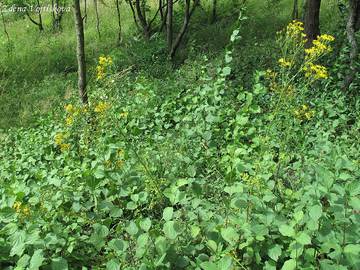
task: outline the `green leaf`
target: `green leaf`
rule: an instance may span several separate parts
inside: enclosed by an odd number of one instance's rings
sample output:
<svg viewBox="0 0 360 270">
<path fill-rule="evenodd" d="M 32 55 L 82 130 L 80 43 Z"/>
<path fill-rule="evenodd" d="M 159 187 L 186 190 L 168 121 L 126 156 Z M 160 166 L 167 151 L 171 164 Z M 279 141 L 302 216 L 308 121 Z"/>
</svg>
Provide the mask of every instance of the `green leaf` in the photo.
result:
<svg viewBox="0 0 360 270">
<path fill-rule="evenodd" d="M 166 221 L 168 221 L 172 219 L 173 213 L 173 208 L 171 207 L 166 207 L 163 212 L 163 219 Z"/>
<path fill-rule="evenodd" d="M 344 253 L 347 254 L 359 255 L 360 253 L 360 244 L 350 244 L 346 245 L 344 249 Z"/>
<path fill-rule="evenodd" d="M 28 265 L 30 258 L 30 256 L 26 254 L 24 254 L 18 261 L 16 265 L 17 269 L 18 267 L 24 269 L 26 269 L 24 268 Z"/>
<path fill-rule="evenodd" d="M 120 239 L 112 239 L 108 244 L 109 248 L 110 248 L 115 251 L 118 255 L 120 255 L 127 249 L 128 245 L 128 243 L 127 242 Z"/>
<path fill-rule="evenodd" d="M 315 221 L 317 221 L 322 215 L 322 207 L 318 205 L 315 205 L 311 207 L 310 206 L 309 213 L 310 218 L 314 220 Z"/>
<path fill-rule="evenodd" d="M 220 270 L 215 263 L 211 262 L 204 262 L 202 263 L 201 264 L 201 268 L 204 270 Z"/>
<path fill-rule="evenodd" d="M 283 224 L 285 225 L 281 225 L 279 228 L 280 233 L 284 236 L 293 237 L 295 235 L 295 231 L 294 230 L 291 226 L 287 225 Z"/>
<path fill-rule="evenodd" d="M 44 258 L 43 254 L 43 250 L 41 249 L 36 249 L 30 261 L 30 265 L 29 270 L 35 270 L 39 269 L 40 266 L 42 266 L 42 264 L 45 258 Z"/>
<path fill-rule="evenodd" d="M 167 221 L 164 225 L 163 230 L 165 234 L 165 236 L 172 240 L 176 239 L 180 230 L 178 224 L 173 221 Z"/>
<path fill-rule="evenodd" d="M 120 264 L 115 260 L 113 259 L 109 261 L 106 264 L 106 270 L 120 270 Z"/>
<path fill-rule="evenodd" d="M 190 177 L 195 177 L 196 173 L 196 169 L 195 166 L 191 165 L 193 166 L 189 166 L 187 169 L 187 172 Z"/>
<path fill-rule="evenodd" d="M 268 253 L 269 257 L 275 261 L 277 261 L 280 256 L 281 256 L 282 252 L 281 246 L 280 245 L 277 245 L 273 246 L 273 247 L 269 249 Z"/>
<path fill-rule="evenodd" d="M 295 270 L 296 268 L 296 261 L 294 259 L 290 259 L 286 261 L 281 269 L 282 270 Z"/>
<path fill-rule="evenodd" d="M 307 245 L 311 243 L 311 238 L 307 233 L 303 232 L 302 232 L 296 237 L 296 241 L 301 244 L 303 245 Z"/>
<path fill-rule="evenodd" d="M 66 270 L 68 269 L 68 265 L 67 261 L 63 258 L 61 257 L 56 258 L 52 259 L 51 268 L 53 270 Z"/>
<path fill-rule="evenodd" d="M 130 235 L 136 235 L 138 232 L 139 231 L 137 225 L 136 226 L 135 222 L 131 221 L 127 227 L 126 230 Z"/>
<path fill-rule="evenodd" d="M 109 233 L 109 229 L 104 225 L 96 223 L 96 224 L 93 225 L 93 229 L 94 229 L 93 233 L 89 239 L 92 244 L 99 250 L 103 247 L 105 243 L 105 239 L 108 235 Z"/>
<path fill-rule="evenodd" d="M 191 228 L 191 234 L 192 238 L 196 238 L 200 232 L 200 228 L 198 226 L 192 225 Z"/>
<path fill-rule="evenodd" d="M 225 240 L 231 244 L 231 245 L 235 245 L 236 243 L 239 239 L 239 235 L 233 227 L 229 227 L 221 229 L 221 235 L 223 238 Z"/>
<path fill-rule="evenodd" d="M 140 221 L 140 228 L 145 231 L 148 232 L 151 227 L 151 222 L 150 218 L 144 218 L 144 219 Z"/>
<path fill-rule="evenodd" d="M 222 70 L 222 72 L 223 76 L 227 76 L 231 74 L 231 68 L 227 66 L 228 67 L 224 67 Z"/>
</svg>

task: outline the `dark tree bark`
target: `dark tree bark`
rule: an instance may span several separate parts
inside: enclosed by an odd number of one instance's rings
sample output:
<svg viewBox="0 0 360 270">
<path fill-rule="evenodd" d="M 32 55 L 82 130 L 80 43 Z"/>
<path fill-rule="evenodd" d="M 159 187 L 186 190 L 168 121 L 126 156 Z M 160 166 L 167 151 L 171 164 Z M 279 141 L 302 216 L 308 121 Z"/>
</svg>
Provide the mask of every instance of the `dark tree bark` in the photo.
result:
<svg viewBox="0 0 360 270">
<path fill-rule="evenodd" d="M 345 78 L 343 84 L 343 90 L 347 90 L 350 86 L 351 84 L 354 80 L 357 72 L 358 72 L 356 66 L 356 61 L 358 57 L 358 45 L 355 34 L 357 30 L 357 21 L 360 15 L 360 1 L 358 0 L 349 0 L 349 16 L 346 28 L 347 36 L 351 49 L 350 52 L 350 64 L 349 69 L 350 69 L 349 73 Z"/>
<path fill-rule="evenodd" d="M 138 19 L 142 28 L 143 32 L 145 38 L 148 39 L 150 38 L 150 31 L 148 23 L 147 23 L 144 6 L 145 5 L 141 4 L 140 0 L 135 0 L 135 7 Z"/>
<path fill-rule="evenodd" d="M 173 37 L 173 0 L 167 0 L 167 22 L 166 24 L 167 44 L 170 51 L 172 47 Z"/>
<path fill-rule="evenodd" d="M 293 20 L 298 20 L 299 18 L 299 13 L 298 4 L 298 0 L 294 0 L 293 6 L 292 17 Z"/>
<path fill-rule="evenodd" d="M 61 30 L 61 21 L 63 16 L 63 12 L 60 8 L 59 10 L 60 5 L 59 0 L 56 0 L 54 3 L 54 0 L 52 0 L 52 6 L 53 10 L 52 11 L 53 25 L 53 29 L 56 30 Z"/>
<path fill-rule="evenodd" d="M 77 43 L 77 51 L 78 73 L 78 89 L 80 97 L 81 100 L 83 104 L 87 105 L 88 103 L 88 97 L 86 87 L 86 72 L 85 51 L 84 36 L 83 19 L 81 14 L 80 1 L 81 0 L 74 0 L 74 10 L 75 24 Z"/>
<path fill-rule="evenodd" d="M 305 15 L 305 32 L 307 36 L 307 41 L 308 39 L 306 46 L 311 48 L 313 40 L 315 40 L 320 34 L 320 23 L 319 19 L 320 13 L 321 0 L 307 0 L 306 2 Z"/>
<path fill-rule="evenodd" d="M 190 0 L 185 0 L 185 4 L 184 19 L 183 24 L 174 42 L 173 43 L 170 51 L 169 54 L 170 59 L 173 59 L 176 53 L 177 49 L 178 49 L 185 34 L 187 30 L 189 25 L 190 19 L 193 13 L 199 2 L 199 0 L 195 0 L 190 12 Z"/>
<path fill-rule="evenodd" d="M 44 29 L 42 21 L 41 8 L 39 0 L 37 0 L 38 16 L 38 22 L 33 19 L 29 13 L 27 9 L 26 10 L 26 14 L 30 21 L 34 24 L 38 26 L 39 30 L 39 31 L 43 31 Z"/>
<path fill-rule="evenodd" d="M 119 0 L 115 0 L 116 9 L 117 13 L 118 25 L 118 43 L 119 45 L 122 41 L 122 33 L 121 18 L 120 5 Z"/>
<path fill-rule="evenodd" d="M 211 19 L 211 23 L 215 23 L 215 22 L 217 19 L 217 0 L 213 0 L 212 5 L 212 12 Z"/>
</svg>

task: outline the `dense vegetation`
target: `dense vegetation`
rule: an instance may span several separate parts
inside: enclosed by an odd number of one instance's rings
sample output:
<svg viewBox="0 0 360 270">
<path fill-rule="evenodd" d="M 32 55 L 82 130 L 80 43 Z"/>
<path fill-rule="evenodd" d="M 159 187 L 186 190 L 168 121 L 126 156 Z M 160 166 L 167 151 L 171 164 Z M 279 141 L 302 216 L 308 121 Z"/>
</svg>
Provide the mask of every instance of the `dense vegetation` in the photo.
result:
<svg viewBox="0 0 360 270">
<path fill-rule="evenodd" d="M 121 39 L 118 34 L 116 9 L 111 1 L 96 3 L 100 20 L 98 25 L 93 2 L 89 3 L 85 31 L 89 103 L 85 104 L 79 100 L 76 69 L 76 39 L 72 14 L 65 12 L 56 29 L 52 15 L 43 12 L 43 30 L 19 13 L 3 13 L 7 34 L 0 36 L 0 245 L 0 269 L 201 269 L 206 270 L 259 269 L 322 269 L 327 270 L 360 269 L 360 132 L 358 88 L 360 78 L 357 73 L 346 90 L 343 83 L 349 75 L 349 67 L 358 67 L 358 56 L 348 58 L 353 46 L 347 39 L 345 24 L 349 15 L 347 2 L 327 1 L 321 7 L 321 33 L 309 46 L 304 25 L 300 20 L 291 20 L 293 0 L 218 1 L 215 17 L 212 2 L 202 1 L 193 14 L 187 32 L 173 58 L 163 31 L 145 34 L 135 26 L 128 2 L 121 2 Z M 174 3 L 174 28 L 180 31 L 184 5 Z M 148 3 L 147 11 L 156 14 L 156 1 Z"/>
</svg>

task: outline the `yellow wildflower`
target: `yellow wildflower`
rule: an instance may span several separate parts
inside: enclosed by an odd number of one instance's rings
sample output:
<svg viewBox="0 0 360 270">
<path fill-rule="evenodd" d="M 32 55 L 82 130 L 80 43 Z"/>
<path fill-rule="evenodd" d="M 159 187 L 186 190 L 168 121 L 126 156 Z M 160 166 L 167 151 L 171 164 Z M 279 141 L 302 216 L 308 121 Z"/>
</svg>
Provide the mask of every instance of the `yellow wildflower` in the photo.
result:
<svg viewBox="0 0 360 270">
<path fill-rule="evenodd" d="M 125 163 L 124 160 L 117 160 L 116 163 L 116 167 L 119 168 L 123 167 L 124 163 Z"/>
<path fill-rule="evenodd" d="M 125 118 L 128 116 L 128 112 L 122 112 L 121 114 L 120 112 L 120 117 Z"/>
<path fill-rule="evenodd" d="M 25 216 L 29 216 L 30 214 L 30 208 L 27 206 L 25 206 L 22 210 L 22 214 Z"/>
<path fill-rule="evenodd" d="M 279 65 L 284 68 L 288 68 L 291 67 L 292 64 L 284 58 L 280 58 L 278 61 Z"/>
<path fill-rule="evenodd" d="M 102 102 L 102 101 L 98 103 L 94 110 L 94 112 L 101 113 L 102 113 L 109 109 L 110 108 L 110 104 L 105 102 Z"/>
<path fill-rule="evenodd" d="M 54 138 L 55 144 L 57 145 L 61 145 L 64 139 L 64 134 L 62 133 L 57 133 Z"/>
<path fill-rule="evenodd" d="M 316 80 L 320 79 L 324 79 L 328 78 L 328 75 L 327 68 L 321 65 L 317 65 L 312 63 L 309 63 L 308 65 L 303 68 L 303 69 L 305 72 L 305 76 L 308 78 L 312 78 Z"/>
<path fill-rule="evenodd" d="M 63 152 L 68 151 L 70 148 L 70 144 L 60 144 L 60 150 Z"/>
<path fill-rule="evenodd" d="M 66 121 L 66 125 L 71 126 L 73 124 L 74 120 L 72 116 L 68 116 L 65 120 Z"/>
<path fill-rule="evenodd" d="M 17 202 L 14 203 L 13 207 L 18 214 L 21 210 L 22 203 L 17 201 Z"/>
<path fill-rule="evenodd" d="M 74 106 L 71 104 L 69 104 L 65 106 L 65 111 L 71 114 L 75 112 L 76 111 Z"/>
</svg>

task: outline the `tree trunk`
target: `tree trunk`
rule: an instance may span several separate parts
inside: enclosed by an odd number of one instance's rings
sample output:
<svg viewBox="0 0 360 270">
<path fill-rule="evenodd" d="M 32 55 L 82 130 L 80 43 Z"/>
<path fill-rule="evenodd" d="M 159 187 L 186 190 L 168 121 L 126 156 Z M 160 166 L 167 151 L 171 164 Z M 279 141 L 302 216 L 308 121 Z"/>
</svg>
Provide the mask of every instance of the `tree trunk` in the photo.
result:
<svg viewBox="0 0 360 270">
<path fill-rule="evenodd" d="M 293 20 L 298 20 L 299 18 L 298 2 L 298 0 L 294 0 L 293 6 L 292 17 Z"/>
<path fill-rule="evenodd" d="M 140 24 L 142 28 L 144 35 L 145 38 L 148 39 L 150 38 L 150 30 L 147 22 L 146 19 L 144 8 L 144 7 L 141 3 L 140 5 L 140 0 L 135 0 L 135 7 L 137 14 L 137 16 L 140 22 Z"/>
<path fill-rule="evenodd" d="M 122 31 L 121 20 L 120 5 L 119 0 L 115 0 L 117 14 L 118 22 L 118 43 L 119 45 L 122 41 Z"/>
<path fill-rule="evenodd" d="M 212 11 L 211 19 L 211 23 L 215 23 L 215 22 L 217 18 L 217 0 L 213 0 Z"/>
<path fill-rule="evenodd" d="M 182 27 L 175 40 L 169 53 L 170 60 L 171 59 L 173 59 L 177 50 L 178 49 L 185 34 L 188 28 L 188 27 L 190 20 L 191 17 L 195 9 L 199 2 L 199 0 L 195 0 L 192 8 L 190 12 L 190 0 L 185 0 L 185 4 L 184 19 Z"/>
<path fill-rule="evenodd" d="M 351 49 L 350 52 L 350 64 L 349 69 L 350 69 L 349 73 L 345 78 L 343 84 L 343 90 L 347 90 L 350 86 L 353 81 L 354 81 L 357 71 L 356 65 L 356 61 L 358 56 L 358 46 L 355 34 L 356 33 L 356 29 L 357 19 L 359 16 L 359 10 L 360 2 L 357 0 L 349 0 L 349 16 L 346 28 L 347 36 Z"/>
<path fill-rule="evenodd" d="M 44 30 L 42 21 L 41 8 L 39 0 L 37 0 L 37 5 L 39 9 L 38 15 L 39 23 L 39 30 L 42 31 Z"/>
<path fill-rule="evenodd" d="M 320 23 L 319 19 L 320 13 L 321 0 L 308 0 L 306 1 L 305 20 L 305 32 L 307 36 L 307 41 L 308 39 L 306 46 L 311 48 L 313 40 L 315 40 L 320 34 Z"/>
<path fill-rule="evenodd" d="M 171 50 L 172 46 L 173 38 L 173 0 L 167 0 L 167 21 L 166 26 L 167 26 L 166 30 L 167 34 L 167 42 L 169 50 Z"/>
<path fill-rule="evenodd" d="M 84 36 L 83 19 L 81 14 L 80 1 L 81 0 L 74 0 L 74 7 L 75 25 L 77 41 L 77 51 L 78 73 L 78 87 L 80 98 L 83 104 L 87 105 L 88 103 L 88 97 L 86 87 L 86 69 L 84 41 Z"/>
</svg>

